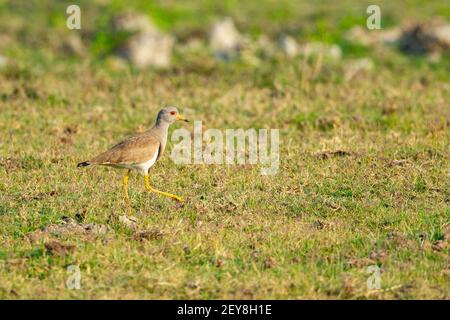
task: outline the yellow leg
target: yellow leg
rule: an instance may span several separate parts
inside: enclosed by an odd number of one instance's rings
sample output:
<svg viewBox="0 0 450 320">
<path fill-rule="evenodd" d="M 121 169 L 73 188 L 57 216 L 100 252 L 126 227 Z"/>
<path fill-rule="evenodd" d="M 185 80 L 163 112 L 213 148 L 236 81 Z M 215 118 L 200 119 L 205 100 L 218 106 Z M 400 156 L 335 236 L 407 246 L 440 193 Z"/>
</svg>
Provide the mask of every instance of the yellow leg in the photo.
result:
<svg viewBox="0 0 450 320">
<path fill-rule="evenodd" d="M 145 174 L 144 178 L 145 184 L 147 191 L 152 192 L 154 192 L 171 198 L 176 200 L 180 202 L 184 202 L 184 199 L 175 195 L 158 190 L 151 187 L 149 180 L 149 176 Z"/>
<path fill-rule="evenodd" d="M 128 192 L 128 183 L 129 177 L 131 170 L 128 170 L 125 176 L 124 175 L 123 184 L 125 196 L 125 198 L 129 205 L 130 202 Z"/>
</svg>

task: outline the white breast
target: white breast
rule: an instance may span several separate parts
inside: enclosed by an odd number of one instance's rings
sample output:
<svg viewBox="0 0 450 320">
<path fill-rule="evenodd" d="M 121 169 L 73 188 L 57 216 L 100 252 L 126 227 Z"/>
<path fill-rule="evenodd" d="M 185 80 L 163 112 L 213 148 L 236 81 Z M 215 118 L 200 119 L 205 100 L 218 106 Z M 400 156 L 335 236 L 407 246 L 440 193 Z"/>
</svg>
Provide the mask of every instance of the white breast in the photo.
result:
<svg viewBox="0 0 450 320">
<path fill-rule="evenodd" d="M 152 167 L 156 161 L 157 158 L 159 153 L 159 149 L 157 149 L 153 157 L 149 160 L 143 163 L 138 164 L 137 163 L 136 168 L 139 172 L 140 170 L 142 174 L 147 174 L 150 167 Z"/>
</svg>

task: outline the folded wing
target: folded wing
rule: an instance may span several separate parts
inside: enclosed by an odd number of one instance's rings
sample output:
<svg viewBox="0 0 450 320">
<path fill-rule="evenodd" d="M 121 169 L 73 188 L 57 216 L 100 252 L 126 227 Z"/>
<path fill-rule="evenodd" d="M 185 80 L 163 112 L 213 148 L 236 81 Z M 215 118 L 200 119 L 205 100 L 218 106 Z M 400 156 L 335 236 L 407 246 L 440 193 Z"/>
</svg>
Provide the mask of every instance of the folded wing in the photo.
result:
<svg viewBox="0 0 450 320">
<path fill-rule="evenodd" d="M 153 157 L 160 147 L 160 141 L 154 136 L 143 134 L 129 138 L 121 142 L 90 160 L 89 163 L 105 165 L 112 164 L 136 164 L 143 163 L 153 158 Z"/>
</svg>

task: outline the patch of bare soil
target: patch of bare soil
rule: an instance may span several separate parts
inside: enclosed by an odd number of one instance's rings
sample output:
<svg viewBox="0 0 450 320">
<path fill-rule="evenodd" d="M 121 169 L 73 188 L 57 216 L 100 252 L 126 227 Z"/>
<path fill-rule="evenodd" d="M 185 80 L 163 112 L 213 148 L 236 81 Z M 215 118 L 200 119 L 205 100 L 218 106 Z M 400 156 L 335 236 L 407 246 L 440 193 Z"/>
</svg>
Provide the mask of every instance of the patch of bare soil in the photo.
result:
<svg viewBox="0 0 450 320">
<path fill-rule="evenodd" d="M 134 235 L 133 234 L 133 239 L 138 241 L 151 240 L 158 240 L 162 238 L 164 234 L 159 230 L 155 229 L 151 230 L 144 230 L 136 231 Z"/>
<path fill-rule="evenodd" d="M 381 249 L 372 252 L 367 256 L 369 257 L 348 259 L 346 263 L 348 267 L 360 268 L 372 265 L 380 264 L 385 262 L 388 256 L 386 251 Z"/>
<path fill-rule="evenodd" d="M 59 241 L 53 240 L 51 241 L 45 242 L 44 245 L 46 249 L 51 255 L 63 257 L 70 253 L 74 251 L 76 247 L 74 245 L 70 244 L 66 244 Z"/>
<path fill-rule="evenodd" d="M 48 240 L 54 238 L 52 237 L 70 236 L 74 235 L 79 236 L 85 240 L 90 240 L 96 238 L 96 237 L 105 235 L 113 232 L 108 226 L 103 224 L 85 223 L 78 223 L 73 218 L 65 217 L 60 224 L 51 224 L 44 228 L 45 229 L 35 231 L 28 234 L 27 237 L 32 243 L 37 242 L 41 240 Z"/>
<path fill-rule="evenodd" d="M 324 151 L 317 153 L 316 152 L 316 157 L 323 160 L 326 159 L 338 157 L 344 157 L 351 156 L 352 154 L 352 153 L 342 150 L 337 150 L 335 151 Z"/>
<path fill-rule="evenodd" d="M 130 239 L 137 241 L 159 240 L 164 236 L 163 232 L 155 228 L 150 230 L 142 229 L 140 228 L 138 219 L 133 216 L 129 216 L 123 215 L 118 217 L 118 222 L 134 232 L 132 234 Z"/>
</svg>

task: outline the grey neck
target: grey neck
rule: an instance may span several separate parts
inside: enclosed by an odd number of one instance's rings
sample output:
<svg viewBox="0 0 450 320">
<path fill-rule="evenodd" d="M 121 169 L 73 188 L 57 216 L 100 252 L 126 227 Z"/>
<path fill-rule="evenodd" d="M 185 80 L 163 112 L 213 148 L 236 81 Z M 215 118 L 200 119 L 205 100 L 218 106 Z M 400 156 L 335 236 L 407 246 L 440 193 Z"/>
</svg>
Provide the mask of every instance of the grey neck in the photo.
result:
<svg viewBox="0 0 450 320">
<path fill-rule="evenodd" d="M 163 120 L 158 118 L 156 122 L 154 127 L 158 130 L 165 132 L 167 132 L 170 124 L 168 122 L 164 121 Z"/>
</svg>

